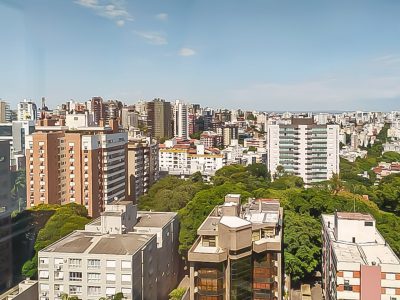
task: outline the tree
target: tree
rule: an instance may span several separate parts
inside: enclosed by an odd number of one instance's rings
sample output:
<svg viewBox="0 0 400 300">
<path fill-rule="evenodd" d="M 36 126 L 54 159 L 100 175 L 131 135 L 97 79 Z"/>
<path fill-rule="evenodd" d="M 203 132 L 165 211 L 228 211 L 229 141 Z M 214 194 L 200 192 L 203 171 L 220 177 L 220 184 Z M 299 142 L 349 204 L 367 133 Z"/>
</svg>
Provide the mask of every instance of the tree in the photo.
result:
<svg viewBox="0 0 400 300">
<path fill-rule="evenodd" d="M 177 288 L 171 291 L 169 295 L 169 300 L 181 300 L 182 298 L 185 294 L 187 289 L 182 287 L 181 288 Z"/>
<path fill-rule="evenodd" d="M 87 216 L 87 211 L 84 206 L 73 203 L 62 206 L 39 205 L 36 210 L 44 209 L 45 210 L 55 210 L 55 212 L 49 219 L 44 227 L 39 232 L 34 245 L 35 253 L 34 257 L 26 262 L 25 263 L 22 268 L 22 274 L 27 277 L 36 277 L 38 262 L 38 252 L 44 248 L 60 239 L 75 230 L 82 229 L 90 220 Z"/>
<path fill-rule="evenodd" d="M 13 187 L 11 191 L 13 197 L 17 200 L 18 204 L 18 210 L 19 212 L 24 209 L 25 209 L 26 205 L 26 179 L 25 170 L 20 170 L 17 172 L 17 176 L 14 183 Z"/>
</svg>

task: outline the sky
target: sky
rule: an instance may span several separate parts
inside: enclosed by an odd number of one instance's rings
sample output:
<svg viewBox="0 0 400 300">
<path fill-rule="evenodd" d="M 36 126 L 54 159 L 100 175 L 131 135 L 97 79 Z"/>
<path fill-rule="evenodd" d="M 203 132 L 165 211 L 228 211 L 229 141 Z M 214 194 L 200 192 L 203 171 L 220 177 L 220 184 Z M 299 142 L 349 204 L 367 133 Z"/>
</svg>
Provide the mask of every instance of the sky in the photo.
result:
<svg viewBox="0 0 400 300">
<path fill-rule="evenodd" d="M 400 110 L 400 1 L 396 0 L 301 0 L 217 0 L 0 0 L 0 98 L 14 105 L 25 98 L 39 102 L 41 97 L 46 96 L 48 106 L 53 107 L 71 99 L 84 102 L 94 96 L 101 96 L 105 99 L 118 99 L 128 104 L 160 97 L 172 101 L 177 99 L 206 106 L 268 111 Z"/>
</svg>

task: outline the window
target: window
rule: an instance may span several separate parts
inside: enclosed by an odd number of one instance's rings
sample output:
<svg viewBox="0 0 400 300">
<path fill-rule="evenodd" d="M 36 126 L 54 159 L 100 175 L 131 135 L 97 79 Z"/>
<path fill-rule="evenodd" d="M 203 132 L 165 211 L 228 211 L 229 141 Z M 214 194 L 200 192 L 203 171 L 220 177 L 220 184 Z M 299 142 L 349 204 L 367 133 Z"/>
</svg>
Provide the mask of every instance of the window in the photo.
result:
<svg viewBox="0 0 400 300">
<path fill-rule="evenodd" d="M 109 268 L 115 268 L 116 266 L 116 261 L 114 260 L 107 260 L 106 263 L 106 267 Z"/>
<path fill-rule="evenodd" d="M 89 286 L 88 289 L 88 295 L 100 295 L 101 293 L 101 287 L 97 286 Z"/>
<path fill-rule="evenodd" d="M 82 272 L 69 272 L 69 280 L 72 281 L 82 281 Z"/>
<path fill-rule="evenodd" d="M 39 260 L 39 264 L 42 265 L 47 265 L 49 263 L 49 259 L 47 258 L 41 257 Z"/>
<path fill-rule="evenodd" d="M 82 286 L 72 285 L 70 285 L 69 290 L 69 294 L 72 295 L 80 295 L 82 292 Z"/>
<path fill-rule="evenodd" d="M 121 291 L 123 293 L 124 297 L 129 297 L 130 294 L 131 296 L 131 288 L 122 288 Z"/>
<path fill-rule="evenodd" d="M 115 273 L 107 273 L 106 276 L 106 281 L 114 282 L 116 281 L 116 277 Z"/>
<path fill-rule="evenodd" d="M 203 236 L 202 239 L 202 245 L 205 247 L 215 247 L 216 245 L 216 237 L 214 236 Z"/>
<path fill-rule="evenodd" d="M 89 259 L 87 262 L 88 268 L 94 269 L 94 268 L 98 269 L 96 268 L 100 268 L 100 260 L 94 259 Z"/>
<path fill-rule="evenodd" d="M 352 287 L 349 283 L 349 280 L 344 280 L 344 290 L 347 291 L 352 291 Z"/>
<path fill-rule="evenodd" d="M 356 238 L 354 237 L 352 237 L 352 242 L 355 243 L 356 242 Z"/>
<path fill-rule="evenodd" d="M 366 226 L 373 226 L 373 222 L 369 221 L 367 221 L 363 224 Z"/>
<path fill-rule="evenodd" d="M 121 277 L 121 281 L 124 282 L 131 282 L 131 275 L 129 274 L 122 274 Z"/>
<path fill-rule="evenodd" d="M 81 265 L 81 259 L 69 259 L 69 267 L 80 267 Z"/>
<path fill-rule="evenodd" d="M 57 280 L 63 280 L 64 276 L 63 277 L 63 272 L 61 271 L 55 271 L 54 274 L 54 279 Z"/>
<path fill-rule="evenodd" d="M 110 296 L 115 295 L 115 293 L 116 289 L 113 287 L 107 287 L 106 290 L 106 296 Z"/>
<path fill-rule="evenodd" d="M 54 287 L 54 291 L 59 292 L 63 292 L 64 290 L 64 286 L 61 284 L 55 284 Z"/>
<path fill-rule="evenodd" d="M 43 291 L 49 291 L 49 285 L 47 284 L 40 284 L 40 290 Z"/>
<path fill-rule="evenodd" d="M 101 276 L 99 273 L 88 273 L 88 282 L 100 282 Z"/>
<path fill-rule="evenodd" d="M 131 262 L 129 261 L 121 261 L 121 268 L 124 269 L 129 269 L 133 268 L 131 266 Z"/>
<path fill-rule="evenodd" d="M 39 271 L 39 278 L 42 279 L 48 279 L 49 277 L 49 272 L 47 271 L 46 271 L 43 270 Z"/>
</svg>

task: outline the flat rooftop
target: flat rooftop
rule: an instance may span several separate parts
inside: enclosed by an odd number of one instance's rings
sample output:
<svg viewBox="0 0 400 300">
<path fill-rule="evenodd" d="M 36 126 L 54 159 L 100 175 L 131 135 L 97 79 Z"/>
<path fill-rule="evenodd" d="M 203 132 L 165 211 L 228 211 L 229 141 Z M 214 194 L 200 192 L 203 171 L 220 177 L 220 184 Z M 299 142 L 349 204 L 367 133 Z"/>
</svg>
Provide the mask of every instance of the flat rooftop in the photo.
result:
<svg viewBox="0 0 400 300">
<path fill-rule="evenodd" d="M 367 214 L 358 213 L 350 212 L 337 212 L 337 217 L 340 219 L 356 220 L 367 221 L 374 221 L 374 219 L 371 215 Z"/>
<path fill-rule="evenodd" d="M 333 250 L 338 261 L 338 262 L 359 263 L 363 265 L 384 264 L 392 264 L 399 265 L 400 261 L 388 244 L 385 241 L 377 229 L 375 232 L 375 242 L 365 243 L 354 243 L 339 241 L 337 241 L 334 232 L 334 228 L 331 224 L 335 224 L 335 219 L 334 215 L 322 215 L 322 219 L 324 224 L 324 230 L 327 230 L 332 244 Z M 339 214 L 346 219 L 350 218 L 353 220 L 363 220 L 370 221 L 374 220 L 372 217 L 368 219 L 368 215 L 357 213 L 337 213 L 339 218 Z M 328 229 L 328 221 L 330 225 Z"/>
<path fill-rule="evenodd" d="M 40 251 L 43 252 L 69 253 L 84 254 L 99 254 L 122 255 L 132 255 L 142 248 L 155 235 L 147 235 L 134 233 L 120 234 L 115 235 L 111 234 L 105 234 L 83 231 L 74 231 L 74 232 L 53 244 Z"/>
<path fill-rule="evenodd" d="M 173 212 L 154 212 L 142 211 L 138 211 L 138 219 L 136 225 L 133 227 L 153 227 L 162 228 L 165 226 L 172 220 L 176 217 L 177 213 Z"/>
</svg>

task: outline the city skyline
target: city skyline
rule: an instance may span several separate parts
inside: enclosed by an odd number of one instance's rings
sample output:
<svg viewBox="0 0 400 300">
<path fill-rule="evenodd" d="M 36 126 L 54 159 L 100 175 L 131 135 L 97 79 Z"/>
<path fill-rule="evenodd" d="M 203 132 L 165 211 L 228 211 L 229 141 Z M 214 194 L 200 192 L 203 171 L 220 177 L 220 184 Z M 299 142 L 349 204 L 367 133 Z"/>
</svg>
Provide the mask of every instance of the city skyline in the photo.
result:
<svg viewBox="0 0 400 300">
<path fill-rule="evenodd" d="M 4 43 L 0 62 L 6 71 L 0 75 L 0 97 L 14 106 L 24 98 L 37 101 L 45 95 L 50 107 L 71 99 L 82 101 L 98 95 L 106 99 L 117 99 L 128 103 L 160 97 L 171 101 L 178 99 L 206 106 L 251 109 L 264 111 L 379 110 L 385 111 L 396 110 L 400 101 L 400 44 L 394 37 L 400 32 L 400 22 L 397 17 L 400 10 L 400 3 L 393 1 L 374 2 L 366 1 L 324 3 L 319 1 L 289 2 L 284 3 L 276 1 L 228 2 L 193 1 L 183 3 L 179 1 L 136 3 L 115 0 L 37 1 L 31 2 L 2 0 L 0 4 L 0 38 Z"/>
</svg>

